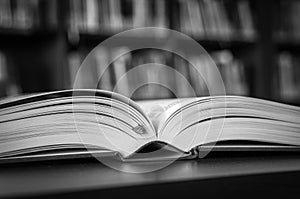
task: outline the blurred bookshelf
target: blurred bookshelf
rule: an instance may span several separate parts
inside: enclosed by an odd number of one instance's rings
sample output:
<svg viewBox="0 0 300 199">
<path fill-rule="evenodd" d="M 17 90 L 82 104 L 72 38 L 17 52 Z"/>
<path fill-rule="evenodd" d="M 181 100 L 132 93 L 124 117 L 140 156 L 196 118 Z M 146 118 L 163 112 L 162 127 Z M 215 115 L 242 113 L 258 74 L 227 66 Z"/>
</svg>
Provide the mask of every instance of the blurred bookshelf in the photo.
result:
<svg viewBox="0 0 300 199">
<path fill-rule="evenodd" d="M 166 27 L 186 34 L 194 39 L 208 51 L 218 67 L 224 81 L 227 94 L 243 95 L 275 100 L 300 105 L 300 84 L 297 78 L 300 72 L 298 56 L 300 52 L 300 23 L 298 19 L 300 8 L 300 0 L 279 1 L 241 0 L 67 0 L 63 1 L 53 0 L 0 0 L 0 7 L 0 95 L 4 96 L 22 93 L 37 92 L 72 88 L 76 73 L 83 60 L 90 50 L 106 39 L 124 30 L 140 27 Z M 103 89 L 112 90 L 117 80 L 127 71 L 140 64 L 151 63 L 165 64 L 174 68 L 187 78 L 198 96 L 208 95 L 208 91 L 201 77 L 195 76 L 195 71 L 186 60 L 174 54 L 153 49 L 129 52 L 117 60 L 105 73 L 98 86 Z M 132 98 L 139 99 L 146 99 L 174 97 L 174 93 L 167 89 L 154 86 L 147 86 L 135 92 Z M 94 63 L 98 66 L 95 71 L 85 74 L 87 80 L 82 80 L 82 87 L 90 87 L 89 80 L 98 77 L 112 52 L 102 48 L 95 53 Z M 137 78 L 145 78 L 155 82 L 155 78 L 164 78 L 167 83 L 175 87 L 174 89 L 180 93 L 180 97 L 187 97 L 191 94 L 169 74 L 161 77 L 154 74 L 156 70 L 150 67 L 145 74 L 139 74 Z M 147 40 L 147 35 L 137 35 L 130 38 L 119 38 L 128 42 L 138 42 L 142 40 Z M 206 58 L 190 56 L 201 65 L 209 64 Z M 183 40 L 178 40 L 174 46 L 181 47 L 187 43 Z M 137 80 L 129 78 L 127 87 L 133 86 Z M 119 52 L 127 48 L 116 46 L 115 51 Z M 129 95 L 125 87 L 117 91 Z M 169 35 L 158 35 L 163 39 L 167 39 Z"/>
</svg>

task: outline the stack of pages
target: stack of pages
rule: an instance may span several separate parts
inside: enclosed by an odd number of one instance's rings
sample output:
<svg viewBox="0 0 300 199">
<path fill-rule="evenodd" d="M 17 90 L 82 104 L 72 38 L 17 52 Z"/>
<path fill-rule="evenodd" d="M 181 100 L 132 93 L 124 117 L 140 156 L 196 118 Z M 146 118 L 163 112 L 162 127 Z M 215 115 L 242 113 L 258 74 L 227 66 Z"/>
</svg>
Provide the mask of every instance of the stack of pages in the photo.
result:
<svg viewBox="0 0 300 199">
<path fill-rule="evenodd" d="M 65 154 L 76 156 L 82 151 L 88 151 L 88 153 L 95 151 L 104 155 L 115 155 L 124 160 L 132 158 L 137 152 L 150 145 L 156 144 L 161 146 L 172 153 L 163 153 L 163 158 L 173 158 L 175 154 L 181 154 L 180 158 L 196 157 L 195 153 L 203 148 L 225 141 L 248 141 L 273 144 L 279 147 L 292 148 L 300 145 L 300 108 L 275 102 L 247 97 L 233 96 L 215 96 L 195 98 L 160 100 L 155 100 L 135 102 L 119 94 L 101 90 L 67 90 L 16 97 L 0 101 L 0 160 L 11 159 L 17 159 L 21 157 L 46 155 L 50 152 L 64 151 Z M 150 157 L 154 159 L 158 157 Z"/>
</svg>

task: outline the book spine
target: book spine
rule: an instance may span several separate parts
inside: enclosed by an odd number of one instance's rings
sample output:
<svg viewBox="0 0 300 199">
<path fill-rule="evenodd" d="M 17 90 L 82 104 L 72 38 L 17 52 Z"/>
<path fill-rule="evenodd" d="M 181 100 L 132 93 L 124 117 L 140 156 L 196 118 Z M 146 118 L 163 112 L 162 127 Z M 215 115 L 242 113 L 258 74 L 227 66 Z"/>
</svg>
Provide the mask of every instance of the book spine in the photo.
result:
<svg viewBox="0 0 300 199">
<path fill-rule="evenodd" d="M 21 88 L 19 84 L 18 83 L 17 76 L 18 76 L 11 66 L 10 68 L 9 66 L 9 62 L 5 54 L 1 52 L 0 53 L 0 97 L 11 96 L 15 96 L 21 93 Z"/>
<path fill-rule="evenodd" d="M 298 68 L 299 62 L 292 54 L 285 52 L 284 52 L 279 55 L 278 62 L 279 70 L 279 78 L 280 98 L 284 100 L 291 101 L 295 100 L 300 98 L 300 94 L 299 90 L 300 86 L 300 82 L 297 77 L 300 73 L 300 71 Z"/>
<path fill-rule="evenodd" d="M 111 91 L 113 88 L 112 89 L 111 73 L 108 66 L 108 54 L 106 49 L 104 48 L 97 48 L 95 52 L 96 63 L 97 71 L 98 84 L 98 88 Z"/>
<path fill-rule="evenodd" d="M 116 81 L 115 84 L 116 82 L 117 87 L 114 88 L 115 91 L 120 93 L 128 97 L 130 97 L 129 82 L 129 81 L 126 75 L 127 69 L 126 70 L 126 65 L 131 58 L 130 54 L 125 54 L 123 55 L 122 54 L 127 52 L 130 50 L 128 49 L 124 47 L 125 48 L 119 48 L 114 50 L 113 53 L 115 55 L 122 55 L 121 57 L 117 58 L 118 59 L 114 61 L 113 65 L 114 73 Z M 121 80 L 121 82 L 117 82 L 120 80 Z"/>
</svg>

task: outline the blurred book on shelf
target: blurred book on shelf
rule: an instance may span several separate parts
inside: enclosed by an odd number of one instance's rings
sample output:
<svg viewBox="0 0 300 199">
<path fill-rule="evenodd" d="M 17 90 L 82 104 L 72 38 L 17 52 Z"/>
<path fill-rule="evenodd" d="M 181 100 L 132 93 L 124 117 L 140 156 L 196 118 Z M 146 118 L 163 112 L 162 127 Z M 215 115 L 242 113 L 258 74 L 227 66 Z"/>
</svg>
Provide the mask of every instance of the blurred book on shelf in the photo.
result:
<svg viewBox="0 0 300 199">
<path fill-rule="evenodd" d="M 21 93 L 21 89 L 19 84 L 18 86 L 16 79 L 15 81 L 15 74 L 11 74 L 13 73 L 13 71 L 9 71 L 8 61 L 6 56 L 1 52 L 0 53 L 0 97 L 13 96 L 17 95 Z"/>
<path fill-rule="evenodd" d="M 300 20 L 299 22 L 300 14 L 300 1 L 292 0 L 290 1 L 279 1 L 280 3 L 276 12 L 275 21 L 276 25 L 275 30 L 275 35 L 274 35 L 276 39 L 285 40 L 293 39 L 299 40 L 300 38 Z"/>
<path fill-rule="evenodd" d="M 203 77 L 212 78 L 210 68 L 214 67 L 215 63 L 219 69 L 225 85 L 226 93 L 232 95 L 249 95 L 249 87 L 248 82 L 245 77 L 245 68 L 242 61 L 234 57 L 230 51 L 226 50 L 213 52 L 212 55 L 213 61 L 209 56 L 195 57 L 189 57 L 197 65 L 193 66 L 182 58 L 176 55 L 158 50 L 150 49 L 139 51 L 135 51 L 127 53 L 129 49 L 124 47 L 115 49 L 111 52 L 104 48 L 100 48 L 93 52 L 88 60 L 89 64 L 88 70 L 81 70 L 80 75 L 77 76 L 77 86 L 80 88 L 95 88 L 94 82 L 98 82 L 98 88 L 117 92 L 134 99 L 153 99 L 166 98 L 181 97 L 204 96 L 209 96 L 209 91 Z M 83 56 L 77 53 L 74 53 L 69 55 L 69 63 L 70 83 L 67 87 L 72 87 L 77 72 L 82 61 Z M 110 56 L 118 55 L 125 54 L 118 58 L 108 67 L 108 60 Z M 175 70 L 161 70 L 160 65 L 167 67 L 171 67 Z M 176 71 L 182 75 L 181 79 L 175 72 Z M 187 84 L 182 81 L 182 77 L 186 80 Z M 82 67 L 87 67 L 87 63 Z M 201 71 L 199 73 L 195 67 Z M 191 86 L 192 90 L 187 87 Z M 171 92 L 176 91 L 176 94 Z"/>
<path fill-rule="evenodd" d="M 1 0 L 0 3 L 0 26 L 4 28 L 28 29 L 29 29 L 33 27 L 37 24 L 39 23 L 37 15 L 38 9 L 38 0 L 30 0 L 26 1 L 22 0 Z"/>
<path fill-rule="evenodd" d="M 134 28 L 150 26 L 161 27 L 169 27 L 168 23 L 169 23 L 168 19 L 166 15 L 166 0 L 97 0 L 70 0 L 69 3 L 70 12 L 69 13 L 69 28 L 72 33 L 76 33 L 80 32 L 87 33 L 110 33 L 108 34 L 119 32 L 123 30 Z"/>
<path fill-rule="evenodd" d="M 173 74 L 167 73 L 166 70 L 161 70 L 161 68 L 167 66 L 170 59 L 169 53 L 159 50 L 151 49 L 135 51 L 132 54 L 132 59 L 128 66 L 129 66 L 130 70 L 129 77 L 131 79 L 130 84 L 130 88 L 131 90 L 135 89 L 134 93 L 132 93 L 132 98 L 137 99 L 144 99 L 167 98 L 171 98 L 172 94 L 169 89 L 174 85 L 170 81 L 174 80 Z M 146 83 L 149 82 L 149 84 Z"/>
<path fill-rule="evenodd" d="M 246 69 L 244 63 L 240 60 L 236 58 L 235 59 L 233 55 L 230 51 L 226 50 L 216 52 L 212 54 L 212 56 L 219 69 L 220 72 L 225 86 L 226 92 L 226 94 L 231 95 L 245 95 L 245 96 L 249 95 L 249 87 L 248 82 L 246 78 Z"/>
<path fill-rule="evenodd" d="M 0 28 L 5 29 L 28 30 L 36 29 L 46 25 L 50 27 L 56 25 L 57 21 L 56 17 L 58 17 L 56 13 L 57 9 L 56 0 L 49 1 L 37 0 L 0 0 Z"/>
<path fill-rule="evenodd" d="M 172 13 L 172 15 L 167 14 L 172 11 L 167 0 L 162 0 L 97 0 L 92 0 L 88 1 L 82 0 L 70 0 L 69 29 L 71 33 L 103 33 L 110 34 L 119 32 L 130 28 L 149 27 L 162 27 L 171 28 L 170 21 L 173 21 L 175 29 L 199 39 L 216 39 L 229 40 L 238 37 L 242 39 L 253 39 L 256 35 L 251 8 L 248 0 L 231 1 L 217 0 L 183 0 L 173 1 L 178 3 L 178 13 Z M 169 19 L 171 15 L 174 19 Z"/>
<path fill-rule="evenodd" d="M 300 78 L 299 80 L 300 72 L 300 60 L 299 56 L 293 54 L 288 52 L 281 52 L 278 58 L 278 69 L 279 91 L 280 99 L 289 102 L 295 102 L 300 99 Z"/>
<path fill-rule="evenodd" d="M 243 39 L 252 39 L 256 36 L 256 31 L 254 26 L 252 13 L 250 5 L 248 0 L 233 1 L 215 0 L 179 0 L 179 20 L 177 25 L 179 30 L 180 31 L 193 36 L 196 38 L 205 39 L 221 39 L 228 40 L 233 39 L 238 36 Z"/>
</svg>

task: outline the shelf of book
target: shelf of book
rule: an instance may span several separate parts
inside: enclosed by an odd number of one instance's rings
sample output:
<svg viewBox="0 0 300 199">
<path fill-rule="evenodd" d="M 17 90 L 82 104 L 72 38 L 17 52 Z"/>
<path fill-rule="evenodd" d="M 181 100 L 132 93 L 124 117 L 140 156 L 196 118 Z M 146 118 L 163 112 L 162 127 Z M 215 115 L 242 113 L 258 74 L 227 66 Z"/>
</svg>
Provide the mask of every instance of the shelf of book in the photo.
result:
<svg viewBox="0 0 300 199">
<path fill-rule="evenodd" d="M 15 43 L 29 40 L 34 41 L 42 40 L 46 40 L 52 37 L 55 37 L 57 33 L 57 31 L 53 29 L 46 29 L 48 30 L 42 29 L 38 29 L 26 30 L 26 31 L 18 29 L 14 29 L 0 28 L 0 39 L 2 42 L 3 43 L 8 43 L 12 44 Z"/>
<path fill-rule="evenodd" d="M 96 0 L 69 0 L 62 3 L 56 3 L 59 1 L 31 0 L 28 7 L 21 3 L 21 8 L 15 9 L 12 5 L 13 0 L 3 0 L 0 17 L 0 39 L 2 44 L 9 45 L 13 43 L 16 48 L 24 49 L 24 45 L 30 46 L 32 42 L 37 46 L 33 51 L 28 47 L 26 54 L 28 60 L 19 66 L 19 61 L 13 64 L 17 69 L 26 67 L 36 56 L 35 50 L 44 57 L 34 66 L 39 68 L 46 64 L 47 73 L 52 74 L 49 78 L 39 78 L 34 83 L 34 87 L 30 88 L 32 84 L 19 85 L 26 92 L 68 88 L 63 78 L 71 76 L 68 64 L 71 54 L 83 54 L 114 34 L 130 28 L 151 26 L 164 27 L 180 31 L 191 36 L 210 53 L 218 51 L 230 51 L 236 60 L 240 60 L 247 68 L 246 75 L 251 96 L 273 99 L 277 96 L 276 92 L 271 91 L 278 75 L 274 73 L 278 70 L 277 61 L 278 53 L 283 50 L 299 51 L 300 41 L 292 39 L 284 40 L 279 38 L 280 34 L 297 35 L 298 28 L 296 18 L 299 1 L 290 1 L 286 3 L 279 1 L 271 5 L 269 1 L 262 2 L 258 0 L 253 1 L 245 0 L 216 0 L 212 1 L 200 0 L 178 0 L 174 1 L 168 0 L 153 0 L 149 1 L 143 0 L 116 1 Z M 138 42 L 142 40 L 147 40 L 147 36 L 135 36 L 131 38 L 120 38 L 120 42 Z M 21 11 L 25 9 L 26 26 L 20 26 L 14 20 L 20 20 Z M 31 81 L 33 75 L 22 69 L 22 82 Z M 10 54 L 8 59 L 17 59 L 19 54 L 13 55 L 4 48 L 0 47 L 3 54 Z M 184 47 L 186 41 L 177 41 L 175 47 Z M 275 18 L 283 18 L 287 12 L 287 19 L 278 20 L 274 23 Z M 47 79 L 48 83 L 41 83 Z M 282 33 L 285 28 L 287 33 Z M 43 85 L 49 85 L 45 89 Z M 287 24 L 288 20 L 293 21 Z M 18 41 L 22 42 L 18 46 Z M 32 71 L 42 71 L 32 69 Z"/>
<path fill-rule="evenodd" d="M 228 40 L 223 38 L 201 38 L 193 39 L 197 42 L 207 51 L 211 51 L 229 49 L 234 50 L 247 49 L 253 47 L 257 41 L 253 39 L 253 40 L 246 39 L 242 37 L 241 38 L 237 38 Z M 98 34 L 84 33 L 74 34 L 70 33 L 68 36 L 68 40 L 69 50 L 76 51 L 81 47 L 85 47 L 90 50 L 105 40 L 109 38 L 115 36 L 110 34 Z M 145 44 L 155 42 L 162 44 L 167 42 L 171 39 L 167 36 L 159 36 L 154 40 L 152 36 L 150 37 L 144 35 L 142 36 L 122 37 L 118 36 L 113 39 L 117 42 L 113 42 L 117 45 L 115 47 L 125 46 L 134 43 L 141 43 Z M 184 39 L 172 41 L 172 45 L 177 48 L 189 49 Z M 191 52 L 192 54 L 196 52 Z"/>
<path fill-rule="evenodd" d="M 291 39 L 285 38 L 287 39 L 274 39 L 274 44 L 276 48 L 280 51 L 285 50 L 295 51 L 299 51 L 300 49 L 300 39 Z"/>
</svg>

